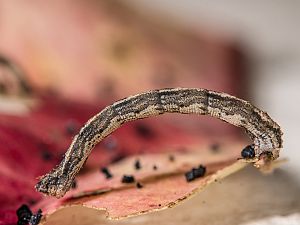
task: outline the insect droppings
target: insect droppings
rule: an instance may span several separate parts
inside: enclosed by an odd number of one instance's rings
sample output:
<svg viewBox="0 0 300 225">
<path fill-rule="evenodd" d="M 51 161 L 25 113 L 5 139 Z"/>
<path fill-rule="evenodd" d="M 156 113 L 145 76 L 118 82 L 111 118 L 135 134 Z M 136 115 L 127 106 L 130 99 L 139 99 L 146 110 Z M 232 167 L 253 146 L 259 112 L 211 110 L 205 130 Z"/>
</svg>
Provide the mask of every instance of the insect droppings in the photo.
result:
<svg viewBox="0 0 300 225">
<path fill-rule="evenodd" d="M 41 152 L 41 156 L 44 161 L 49 161 L 53 159 L 53 155 L 48 151 L 45 150 Z"/>
<path fill-rule="evenodd" d="M 52 153 L 50 149 L 50 146 L 47 144 L 43 142 L 39 143 L 38 142 L 38 147 L 40 150 L 41 158 L 45 161 L 52 161 L 50 160 L 54 159 L 54 155 Z"/>
<path fill-rule="evenodd" d="M 187 182 L 190 182 L 197 178 L 202 177 L 205 175 L 206 171 L 206 167 L 205 167 L 201 165 L 197 168 L 193 168 L 189 171 L 185 173 L 185 175 Z"/>
<path fill-rule="evenodd" d="M 143 188 L 143 185 L 141 183 L 137 182 L 136 185 L 136 186 L 138 189 Z"/>
<path fill-rule="evenodd" d="M 137 159 L 134 164 L 134 166 L 136 170 L 140 170 L 141 168 L 141 164 L 139 159 Z"/>
<path fill-rule="evenodd" d="M 17 209 L 16 213 L 18 217 L 18 221 L 17 224 L 19 225 L 23 225 L 28 224 L 31 218 L 32 214 L 32 213 L 28 206 L 24 204 L 19 208 Z"/>
<path fill-rule="evenodd" d="M 155 137 L 155 133 L 148 125 L 140 123 L 141 124 L 138 124 L 135 126 L 137 134 L 138 134 L 142 137 L 147 139 L 148 138 L 153 138 Z"/>
<path fill-rule="evenodd" d="M 135 182 L 135 180 L 134 176 L 130 175 L 123 175 L 122 180 L 121 179 L 122 183 L 131 183 Z"/>
<path fill-rule="evenodd" d="M 101 172 L 105 175 L 106 179 L 111 179 L 113 176 L 111 173 L 108 168 L 104 167 L 102 167 L 101 170 Z"/>
<path fill-rule="evenodd" d="M 32 212 L 27 205 L 23 204 L 22 206 L 17 209 L 16 213 L 18 218 L 17 225 L 25 225 L 29 224 L 32 225 L 36 225 L 40 222 L 42 215 L 42 211 L 40 208 L 36 214 L 33 214 Z"/>
<path fill-rule="evenodd" d="M 169 155 L 169 160 L 170 162 L 174 162 L 175 160 L 175 159 L 174 155 Z"/>
<path fill-rule="evenodd" d="M 194 176 L 193 172 L 191 171 L 189 171 L 185 173 L 185 175 L 187 182 L 189 182 L 195 179 Z"/>
<path fill-rule="evenodd" d="M 29 201 L 27 202 L 29 205 L 33 205 L 37 203 L 37 200 L 33 199 L 29 199 L 31 200 L 27 200 Z"/>
<path fill-rule="evenodd" d="M 65 126 L 65 130 L 66 134 L 71 136 L 76 134 L 78 131 L 80 127 L 79 123 L 76 121 L 71 119 L 68 121 L 67 122 Z"/>
<path fill-rule="evenodd" d="M 241 156 L 246 159 L 251 159 L 255 157 L 255 151 L 252 145 L 249 145 L 245 147 L 241 152 Z"/>
<path fill-rule="evenodd" d="M 31 216 L 31 218 L 29 222 L 30 225 L 35 225 L 39 224 L 40 221 L 42 217 L 42 211 L 40 208 L 37 213 Z"/>
<path fill-rule="evenodd" d="M 218 153 L 220 151 L 220 147 L 221 147 L 219 143 L 214 143 L 210 146 L 210 150 L 214 153 Z"/>
</svg>

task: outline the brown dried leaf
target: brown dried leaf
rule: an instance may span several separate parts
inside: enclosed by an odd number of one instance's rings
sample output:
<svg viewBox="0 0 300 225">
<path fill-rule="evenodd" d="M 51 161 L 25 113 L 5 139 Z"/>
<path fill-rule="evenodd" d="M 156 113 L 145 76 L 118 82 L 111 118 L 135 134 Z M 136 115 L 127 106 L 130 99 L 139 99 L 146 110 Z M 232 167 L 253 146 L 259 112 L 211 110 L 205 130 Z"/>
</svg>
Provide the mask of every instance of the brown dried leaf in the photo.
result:
<svg viewBox="0 0 300 225">
<path fill-rule="evenodd" d="M 46 215 L 42 222 L 46 223 L 48 218 L 59 212 L 61 209 L 79 205 L 83 207 L 94 208 L 105 212 L 108 218 L 113 219 L 118 219 L 160 210 L 172 207 L 202 190 L 208 185 L 242 168 L 248 164 L 237 160 L 241 148 L 245 145 L 238 144 L 226 143 L 218 153 L 214 152 L 207 146 L 202 146 L 199 152 L 199 147 L 191 147 L 189 151 L 181 152 L 177 152 L 173 154 L 174 160 L 170 160 L 170 155 L 166 153 L 156 154 L 145 154 L 128 158 L 116 164 L 111 165 L 109 169 L 114 176 L 112 179 L 108 180 L 98 171 L 78 177 L 77 188 L 71 191 L 62 199 L 48 198 L 35 207 L 41 207 Z M 206 175 L 191 182 L 187 182 L 184 173 L 192 168 L 201 164 L 207 167 L 207 171 Z M 137 189 L 136 183 L 128 184 L 121 183 L 122 174 L 133 174 L 137 182 L 143 184 L 143 188 Z M 140 160 L 142 167 L 139 171 L 134 168 L 134 163 L 136 159 Z M 154 163 L 157 167 L 157 170 L 153 170 Z"/>
</svg>

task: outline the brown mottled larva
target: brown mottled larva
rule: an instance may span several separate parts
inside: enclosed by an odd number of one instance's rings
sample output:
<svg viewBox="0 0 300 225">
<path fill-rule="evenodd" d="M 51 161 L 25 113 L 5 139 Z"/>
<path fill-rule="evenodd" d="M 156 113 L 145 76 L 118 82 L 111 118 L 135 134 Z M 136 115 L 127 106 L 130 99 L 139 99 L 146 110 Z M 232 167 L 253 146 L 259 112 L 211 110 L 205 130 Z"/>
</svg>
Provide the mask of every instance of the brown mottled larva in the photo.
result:
<svg viewBox="0 0 300 225">
<path fill-rule="evenodd" d="M 263 153 L 272 153 L 272 159 L 278 158 L 280 149 L 282 148 L 282 132 L 279 125 L 273 121 L 267 113 L 257 108 L 248 102 L 230 95 L 204 89 L 188 88 L 172 88 L 168 89 L 155 90 L 135 95 L 118 101 L 107 107 L 89 120 L 74 138 L 61 163 L 49 173 L 41 177 L 35 188 L 40 192 L 60 198 L 71 188 L 74 179 L 91 152 L 94 146 L 119 127 L 126 122 L 166 113 L 177 113 L 207 115 L 218 118 L 233 125 L 243 128 L 254 142 L 253 147 L 256 159 Z"/>
</svg>

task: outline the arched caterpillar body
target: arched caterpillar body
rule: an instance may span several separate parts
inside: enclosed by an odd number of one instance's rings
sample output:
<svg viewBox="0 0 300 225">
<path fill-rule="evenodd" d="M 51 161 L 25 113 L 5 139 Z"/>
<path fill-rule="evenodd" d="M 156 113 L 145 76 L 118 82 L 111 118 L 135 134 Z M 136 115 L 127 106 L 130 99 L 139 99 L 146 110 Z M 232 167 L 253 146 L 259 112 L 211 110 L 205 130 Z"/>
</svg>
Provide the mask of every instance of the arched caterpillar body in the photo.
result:
<svg viewBox="0 0 300 225">
<path fill-rule="evenodd" d="M 254 143 L 255 157 L 259 157 L 262 153 L 272 153 L 272 159 L 278 158 L 280 149 L 282 148 L 282 132 L 279 125 L 271 119 L 267 113 L 257 108 L 248 102 L 230 95 L 204 89 L 188 88 L 172 88 L 168 89 L 155 90 L 139 94 L 120 100 L 105 108 L 99 113 L 90 119 L 81 129 L 78 135 L 75 136 L 61 163 L 49 173 L 41 177 L 36 186 L 38 191 L 58 198 L 64 196 L 66 192 L 70 189 L 73 181 L 91 152 L 94 146 L 119 127 L 126 122 L 166 113 L 177 113 L 207 115 L 218 118 L 233 125 L 244 128 Z"/>
</svg>

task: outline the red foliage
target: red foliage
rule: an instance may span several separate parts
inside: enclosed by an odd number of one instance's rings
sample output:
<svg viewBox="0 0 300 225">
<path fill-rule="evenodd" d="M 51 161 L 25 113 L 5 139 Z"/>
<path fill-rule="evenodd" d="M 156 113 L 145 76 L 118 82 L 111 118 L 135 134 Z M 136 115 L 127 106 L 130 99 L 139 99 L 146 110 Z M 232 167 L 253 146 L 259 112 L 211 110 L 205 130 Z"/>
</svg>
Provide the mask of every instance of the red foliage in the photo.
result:
<svg viewBox="0 0 300 225">
<path fill-rule="evenodd" d="M 56 97 L 47 96 L 40 99 L 37 105 L 27 114 L 20 116 L 0 115 L 0 142 L 1 146 L 0 165 L 0 178 L 1 182 L 0 191 L 0 223 L 5 224 L 15 223 L 16 219 L 15 210 L 22 204 L 27 204 L 33 206 L 43 198 L 41 194 L 36 192 L 34 188 L 37 177 L 46 173 L 58 163 L 71 141 L 72 137 L 88 119 L 103 108 L 102 104 L 97 105 L 87 104 L 63 100 Z M 88 160 L 83 172 L 104 166 L 125 156 L 132 154 L 147 152 L 153 152 L 168 151 L 164 146 L 174 146 L 170 150 L 175 148 L 183 150 L 185 145 L 193 143 L 200 143 L 200 140 L 205 140 L 205 130 L 202 134 L 202 139 L 198 133 L 185 132 L 180 128 L 171 124 L 149 119 L 130 123 L 120 129 L 97 146 Z"/>
</svg>

